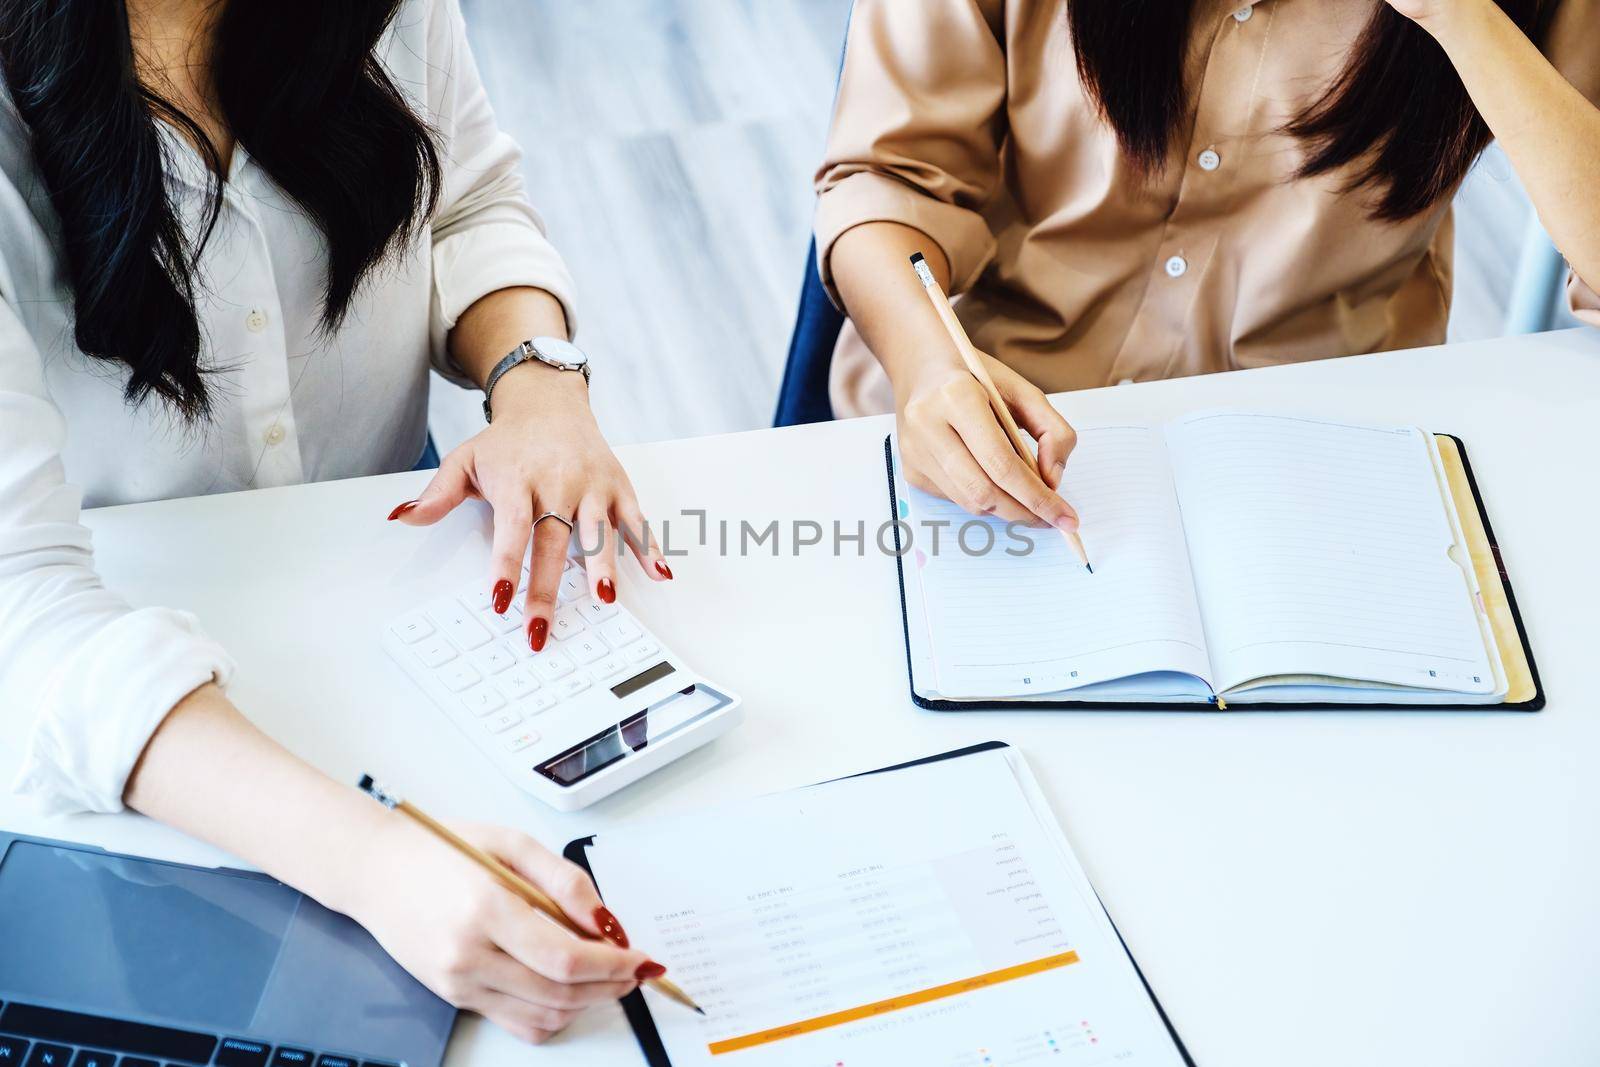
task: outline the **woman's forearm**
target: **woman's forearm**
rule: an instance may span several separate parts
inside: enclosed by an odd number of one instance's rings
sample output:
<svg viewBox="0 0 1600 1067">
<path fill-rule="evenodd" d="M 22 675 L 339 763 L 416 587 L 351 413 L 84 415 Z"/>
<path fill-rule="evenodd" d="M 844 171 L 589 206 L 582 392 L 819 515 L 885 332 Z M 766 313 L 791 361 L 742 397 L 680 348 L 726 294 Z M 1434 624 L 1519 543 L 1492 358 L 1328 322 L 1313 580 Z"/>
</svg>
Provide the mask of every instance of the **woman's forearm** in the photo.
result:
<svg viewBox="0 0 1600 1067">
<path fill-rule="evenodd" d="M 304 763 L 251 724 L 215 685 L 205 685 L 190 694 L 173 709 L 149 741 L 126 786 L 124 800 L 130 807 L 239 856 L 338 911 L 351 912 L 364 865 L 356 843 L 374 839 L 384 824 L 384 809 Z"/>
<path fill-rule="evenodd" d="M 1418 20 L 1446 50 L 1476 105 L 1515 168 L 1549 234 L 1582 279 L 1600 284 L 1600 110 L 1571 85 L 1502 11 L 1490 0 L 1456 0 L 1435 5 L 1435 10 Z"/>
<path fill-rule="evenodd" d="M 496 364 L 513 348 L 523 341 L 540 336 L 568 337 L 568 325 L 563 307 L 557 298 L 545 290 L 529 287 L 515 287 L 495 291 L 477 300 L 463 312 L 448 338 L 449 354 L 481 388 Z"/>
<path fill-rule="evenodd" d="M 837 290 L 853 323 L 898 390 L 915 370 L 934 362 L 959 364 L 959 356 L 908 262 L 913 253 L 922 252 L 942 287 L 949 287 L 949 266 L 940 245 L 915 228 L 892 222 L 872 222 L 850 228 L 836 240 L 829 261 Z"/>
</svg>

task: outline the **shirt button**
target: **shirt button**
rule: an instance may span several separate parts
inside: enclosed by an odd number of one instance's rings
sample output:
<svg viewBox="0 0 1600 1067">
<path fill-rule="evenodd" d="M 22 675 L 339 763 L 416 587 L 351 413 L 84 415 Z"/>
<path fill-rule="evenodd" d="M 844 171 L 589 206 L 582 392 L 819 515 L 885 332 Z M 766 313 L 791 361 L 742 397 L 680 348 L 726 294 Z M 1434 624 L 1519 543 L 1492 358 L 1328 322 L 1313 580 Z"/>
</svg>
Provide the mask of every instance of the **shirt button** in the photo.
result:
<svg viewBox="0 0 1600 1067">
<path fill-rule="evenodd" d="M 1207 149 L 1200 153 L 1198 157 L 1198 164 L 1204 171 L 1211 172 L 1216 170 L 1220 167 L 1221 161 L 1220 155 L 1215 151 L 1211 149 Z"/>
<path fill-rule="evenodd" d="M 274 423 L 271 427 L 266 430 L 263 436 L 264 440 L 269 447 L 274 447 L 282 443 L 285 437 L 285 432 L 280 423 Z"/>
<path fill-rule="evenodd" d="M 1186 274 L 1189 265 L 1184 257 L 1175 255 L 1167 260 L 1165 264 L 1165 271 L 1172 279 L 1180 278 Z"/>
<path fill-rule="evenodd" d="M 268 320 L 265 312 L 259 309 L 253 309 L 245 316 L 245 324 L 248 330 L 253 333 L 260 333 L 266 328 Z"/>
<path fill-rule="evenodd" d="M 1233 17 L 1237 22 L 1242 23 L 1246 22 L 1253 16 L 1253 6 L 1245 6 L 1238 9 L 1233 12 Z"/>
</svg>

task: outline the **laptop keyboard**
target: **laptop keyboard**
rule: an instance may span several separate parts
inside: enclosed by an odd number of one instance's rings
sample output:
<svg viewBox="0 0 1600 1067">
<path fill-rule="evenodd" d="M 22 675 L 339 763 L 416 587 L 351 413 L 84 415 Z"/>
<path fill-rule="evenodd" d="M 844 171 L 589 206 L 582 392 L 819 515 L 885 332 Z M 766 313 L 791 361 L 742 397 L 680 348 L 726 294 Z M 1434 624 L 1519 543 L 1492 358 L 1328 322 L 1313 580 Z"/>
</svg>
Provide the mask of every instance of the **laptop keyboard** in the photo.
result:
<svg viewBox="0 0 1600 1067">
<path fill-rule="evenodd" d="M 0 1005 L 0 1067 L 190 1067 L 209 1064 L 218 1067 L 400 1067 L 390 1062 L 290 1046 L 276 1046 L 253 1040 L 172 1028 L 14 1003 Z"/>
</svg>

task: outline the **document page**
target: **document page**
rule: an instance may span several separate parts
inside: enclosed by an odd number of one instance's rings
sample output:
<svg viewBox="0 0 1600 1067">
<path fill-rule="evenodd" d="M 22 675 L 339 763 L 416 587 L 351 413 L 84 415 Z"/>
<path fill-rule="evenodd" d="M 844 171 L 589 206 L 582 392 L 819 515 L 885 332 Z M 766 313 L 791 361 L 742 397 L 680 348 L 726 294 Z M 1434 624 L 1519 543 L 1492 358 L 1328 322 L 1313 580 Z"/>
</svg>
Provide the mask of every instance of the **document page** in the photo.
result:
<svg viewBox="0 0 1600 1067">
<path fill-rule="evenodd" d="M 1427 436 L 1416 428 L 1384 428 L 1273 414 L 1201 413 L 1173 423 L 1166 432 L 1217 685 L 1225 690 L 1271 676 L 1304 675 L 1492 697 L 1497 688 L 1468 559 L 1440 490 Z"/>
<path fill-rule="evenodd" d="M 674 1067 L 903 1067 L 1181 1065 L 1183 1061 L 1103 910 L 1047 813 L 1035 810 L 1007 750 L 996 750 L 760 798 L 693 817 L 602 834 L 589 851 L 590 861 L 606 904 L 625 921 L 635 943 L 669 965 L 669 975 L 705 1008 L 705 1018 L 647 991 L 650 1009 Z"/>
<path fill-rule="evenodd" d="M 974 517 L 955 504 L 907 486 L 901 472 L 897 488 L 911 545 L 902 562 L 907 581 L 920 582 L 923 617 L 909 624 L 928 628 L 939 695 L 954 698 L 1025 697 L 1068 690 L 1151 672 L 1180 672 L 1203 680 L 1199 693 L 1208 693 L 1210 666 L 1162 430 L 1141 424 L 1082 428 L 1060 492 L 1079 512 L 1094 573 L 1089 573 L 1054 529 L 1012 528 L 1002 519 Z"/>
</svg>

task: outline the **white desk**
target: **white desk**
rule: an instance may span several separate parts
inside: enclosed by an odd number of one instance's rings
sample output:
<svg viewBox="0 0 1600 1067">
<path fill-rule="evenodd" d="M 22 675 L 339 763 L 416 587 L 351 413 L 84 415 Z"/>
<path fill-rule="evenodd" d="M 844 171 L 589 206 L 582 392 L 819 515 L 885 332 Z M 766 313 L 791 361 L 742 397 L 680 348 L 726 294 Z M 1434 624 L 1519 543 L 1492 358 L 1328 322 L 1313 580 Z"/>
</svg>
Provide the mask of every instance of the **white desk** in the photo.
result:
<svg viewBox="0 0 1600 1067">
<path fill-rule="evenodd" d="M 907 696 L 894 566 L 881 555 L 725 558 L 704 547 L 672 562 L 678 581 L 656 588 L 624 571 L 621 595 L 700 669 L 744 694 L 749 720 L 736 733 L 591 809 L 562 817 L 536 806 L 503 782 L 379 651 L 378 627 L 439 583 L 483 574 L 483 514 L 470 508 L 430 532 L 385 523 L 387 511 L 426 481 L 414 474 L 104 510 L 90 515 L 105 576 L 138 602 L 190 607 L 241 662 L 234 698 L 272 734 L 343 781 L 369 770 L 434 811 L 518 824 L 552 845 L 641 815 L 679 811 L 996 737 L 1020 746 L 1035 767 L 1080 857 L 1201 1066 L 1600 1064 L 1600 787 L 1595 604 L 1600 604 L 1593 436 L 1600 409 L 1600 332 L 1587 331 L 1100 390 L 1067 398 L 1071 418 L 1165 417 L 1205 406 L 1256 406 L 1423 426 L 1464 437 L 1511 571 L 1551 702 L 1543 714 L 942 714 L 917 711 Z M 887 510 L 881 444 L 890 420 L 873 420 L 627 448 L 621 454 L 655 520 L 700 507 L 715 520 L 882 522 Z M 605 1008 L 533 1058 L 495 1028 L 470 1019 L 459 1027 L 449 1064 L 641 1064 L 619 1011 Z M 223 857 L 137 816 L 43 820 L 0 794 L 0 826 L 203 863 Z M 0 775 L 15 772 L 16 726 L 0 738 Z M 675 544 L 693 523 L 677 518 Z"/>
</svg>

